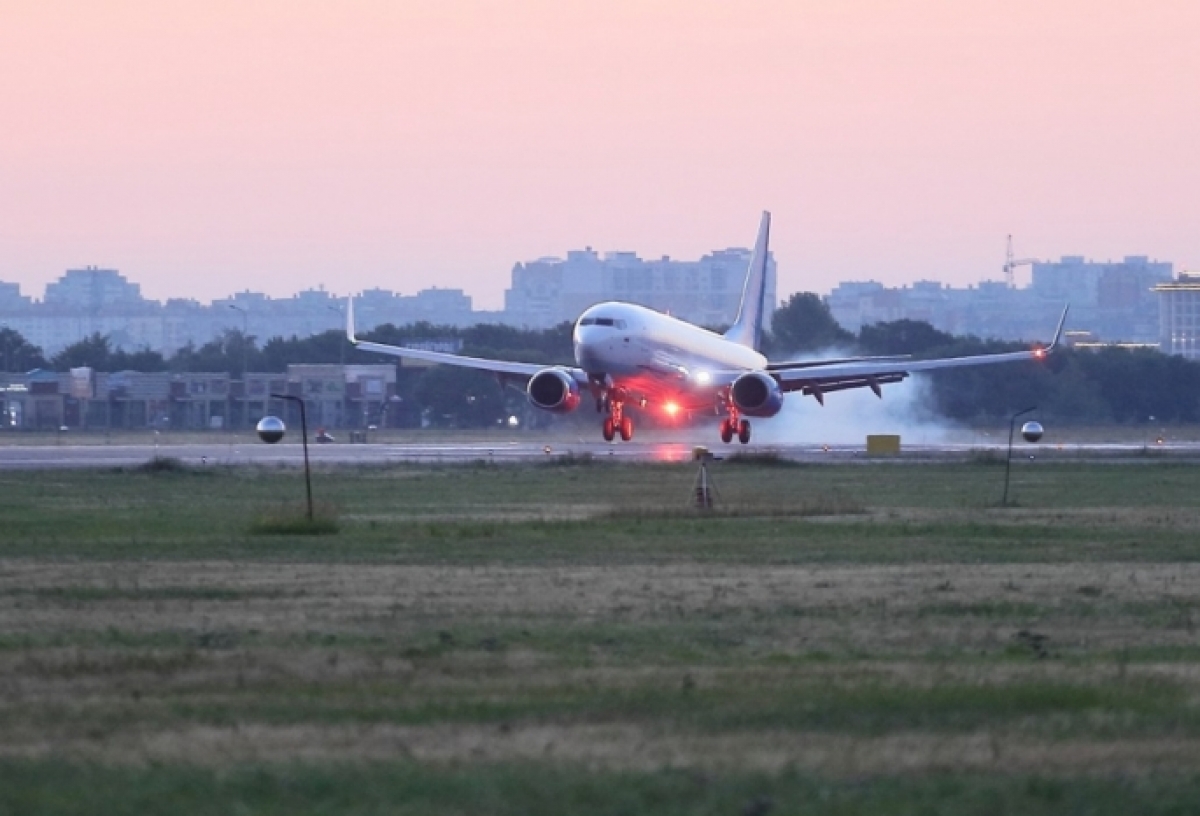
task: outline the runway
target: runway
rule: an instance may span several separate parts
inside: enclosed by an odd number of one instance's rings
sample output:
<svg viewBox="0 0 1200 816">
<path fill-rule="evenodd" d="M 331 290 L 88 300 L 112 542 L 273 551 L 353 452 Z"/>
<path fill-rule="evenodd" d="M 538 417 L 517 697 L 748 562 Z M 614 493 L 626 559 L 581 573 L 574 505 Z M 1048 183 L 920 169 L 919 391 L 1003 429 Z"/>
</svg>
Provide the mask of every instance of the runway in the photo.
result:
<svg viewBox="0 0 1200 816">
<path fill-rule="evenodd" d="M 543 444 L 513 441 L 421 444 L 309 444 L 309 456 L 314 465 L 383 465 L 402 462 L 461 463 L 477 461 L 503 463 L 546 461 L 561 457 L 581 457 L 626 462 L 681 462 L 693 459 L 693 445 L 683 442 L 657 441 L 615 443 L 557 440 Z M 139 466 L 158 456 L 173 457 L 190 466 L 300 466 L 303 461 L 302 445 L 295 443 L 268 444 L 226 441 L 213 443 L 109 445 L 0 445 L 0 471 L 59 468 L 126 468 Z M 717 445 L 706 446 L 718 458 L 741 455 L 777 456 L 789 460 L 808 462 L 954 461 L 989 454 L 1004 457 L 1006 447 L 1001 444 L 926 444 L 905 446 L 898 456 L 868 458 L 864 445 Z M 1013 459 L 1135 461 L 1200 458 L 1200 441 L 1147 445 L 1139 444 L 1096 444 L 1014 445 Z"/>
</svg>

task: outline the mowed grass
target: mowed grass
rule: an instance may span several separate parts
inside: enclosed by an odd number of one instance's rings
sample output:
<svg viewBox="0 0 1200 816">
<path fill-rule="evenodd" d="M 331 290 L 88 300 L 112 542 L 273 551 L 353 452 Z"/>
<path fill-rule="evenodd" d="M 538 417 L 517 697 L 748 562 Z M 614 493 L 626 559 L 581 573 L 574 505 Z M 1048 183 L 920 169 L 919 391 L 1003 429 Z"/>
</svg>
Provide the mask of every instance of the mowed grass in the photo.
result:
<svg viewBox="0 0 1200 816">
<path fill-rule="evenodd" d="M 0 490 L 0 812 L 503 813 L 1183 813 L 1197 800 L 1200 763 L 1200 514 L 1193 466 L 1148 460 L 1100 465 L 1020 462 L 1013 469 L 1013 507 L 999 508 L 1004 468 L 985 463 L 784 464 L 768 460 L 716 463 L 717 509 L 690 508 L 694 467 L 567 460 L 527 464 L 320 469 L 313 490 L 337 531 L 327 535 L 262 534 L 255 521 L 302 506 L 303 476 L 291 469 L 182 469 L 3 473 Z"/>
<path fill-rule="evenodd" d="M 652 813 L 662 816 L 724 816 L 731 814 L 802 813 L 847 815 L 884 813 L 905 816 L 958 816 L 962 814 L 1020 813 L 1028 816 L 1162 814 L 1189 814 L 1200 797 L 1200 781 L 1178 777 L 1143 779 L 1087 779 L 1069 784 L 1037 777 L 1005 778 L 939 775 L 923 778 L 833 781 L 797 773 L 712 775 L 669 770 L 653 774 L 602 772 L 524 764 L 471 768 L 370 765 L 276 768 L 251 767 L 220 771 L 204 768 L 106 768 L 17 763 L 0 767 L 0 812 L 147 816 L 185 812 L 277 814 L 320 813 L 352 815 L 394 813 L 430 816 L 437 814 L 485 813 L 500 816 L 607 816 L 614 813 Z"/>
<path fill-rule="evenodd" d="M 50 471 L 0 474 L 0 508 L 5 522 L 0 557 L 135 558 L 283 558 L 392 560 L 411 563 L 606 562 L 695 560 L 818 562 L 1163 560 L 1200 558 L 1190 543 L 1200 527 L 1200 514 L 1193 512 L 1198 479 L 1191 464 L 1145 463 L 1117 465 L 1041 464 L 1014 467 L 1012 494 L 1018 507 L 999 508 L 1004 468 L 988 464 L 789 465 L 733 462 L 712 469 L 718 487 L 716 511 L 698 515 L 690 506 L 694 469 L 686 465 L 637 465 L 569 460 L 530 466 L 405 466 L 317 471 L 313 487 L 324 514 L 337 516 L 337 536 L 254 535 L 263 516 L 303 514 L 303 478 L 293 469 L 216 468 L 176 471 Z"/>
</svg>

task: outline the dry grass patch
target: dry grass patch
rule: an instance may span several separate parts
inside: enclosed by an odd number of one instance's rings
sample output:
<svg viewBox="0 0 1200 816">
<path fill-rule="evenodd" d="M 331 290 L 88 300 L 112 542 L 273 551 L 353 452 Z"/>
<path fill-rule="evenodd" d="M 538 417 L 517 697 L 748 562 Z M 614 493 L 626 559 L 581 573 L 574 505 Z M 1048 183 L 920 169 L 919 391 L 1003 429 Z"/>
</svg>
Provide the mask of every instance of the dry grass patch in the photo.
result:
<svg viewBox="0 0 1200 816">
<path fill-rule="evenodd" d="M 1122 774 L 1139 776 L 1167 772 L 1189 772 L 1200 766 L 1200 739 L 1041 740 L 994 731 L 959 734 L 899 733 L 876 737 L 797 732 L 730 732 L 717 736 L 627 724 L 586 725 L 402 726 L 364 724 L 355 726 L 276 726 L 252 724 L 238 727 L 203 726 L 167 731 L 145 729 L 88 739 L 26 733 L 25 740 L 0 745 L 0 757 L 32 759 L 47 758 L 113 765 L 147 765 L 174 763 L 220 768 L 253 763 L 414 761 L 438 764 L 540 762 L 577 764 L 594 770 L 648 772 L 670 767 L 711 772 L 779 772 L 792 769 L 836 779 L 881 775 L 982 772 L 1003 774 L 1090 775 Z"/>
</svg>

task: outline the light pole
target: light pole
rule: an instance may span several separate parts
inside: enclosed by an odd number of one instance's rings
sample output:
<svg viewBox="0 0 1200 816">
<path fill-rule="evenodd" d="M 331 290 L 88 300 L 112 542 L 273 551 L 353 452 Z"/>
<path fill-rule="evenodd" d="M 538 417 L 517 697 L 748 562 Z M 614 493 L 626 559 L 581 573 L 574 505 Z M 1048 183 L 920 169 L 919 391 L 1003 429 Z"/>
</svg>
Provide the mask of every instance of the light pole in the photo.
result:
<svg viewBox="0 0 1200 816">
<path fill-rule="evenodd" d="M 302 442 L 304 459 L 307 505 L 307 519 L 311 525 L 313 518 L 313 506 L 307 435 L 307 429 L 305 403 L 301 397 L 283 394 L 271 393 L 272 398 L 294 402 L 299 405 L 302 430 Z M 282 437 L 282 430 L 276 439 Z"/>
<path fill-rule="evenodd" d="M 232 304 L 226 304 L 232 309 L 240 313 L 243 321 L 242 346 L 242 365 L 241 378 L 243 386 L 243 428 L 249 424 L 249 394 L 248 383 L 246 374 L 247 364 L 248 324 L 248 311 L 242 307 Z"/>
<path fill-rule="evenodd" d="M 1008 438 L 1004 493 L 1003 492 L 1002 506 L 1008 506 L 1009 483 L 1010 479 L 1012 446 L 1016 419 L 1037 409 L 1036 405 L 1013 414 L 1010 420 L 1010 429 Z"/>
<path fill-rule="evenodd" d="M 242 376 L 244 381 L 246 371 L 247 361 L 248 327 L 248 311 L 242 307 L 234 304 L 226 304 L 232 309 L 241 313 L 243 322 L 242 347 Z"/>
</svg>

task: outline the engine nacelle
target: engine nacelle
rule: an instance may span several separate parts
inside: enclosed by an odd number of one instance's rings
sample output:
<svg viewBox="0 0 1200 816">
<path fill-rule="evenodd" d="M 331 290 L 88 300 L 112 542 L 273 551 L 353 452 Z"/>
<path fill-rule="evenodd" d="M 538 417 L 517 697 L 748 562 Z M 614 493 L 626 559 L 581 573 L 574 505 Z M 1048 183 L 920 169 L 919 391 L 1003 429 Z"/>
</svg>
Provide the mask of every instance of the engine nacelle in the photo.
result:
<svg viewBox="0 0 1200 816">
<path fill-rule="evenodd" d="M 748 372 L 735 379 L 730 388 L 730 398 L 740 413 L 754 417 L 772 417 L 782 409 L 784 395 L 776 380 L 765 372 Z"/>
<path fill-rule="evenodd" d="M 527 388 L 527 396 L 531 404 L 540 409 L 556 413 L 567 413 L 574 410 L 579 405 L 581 398 L 578 384 L 572 376 L 561 369 L 549 368 L 538 372 L 530 379 Z"/>
</svg>

